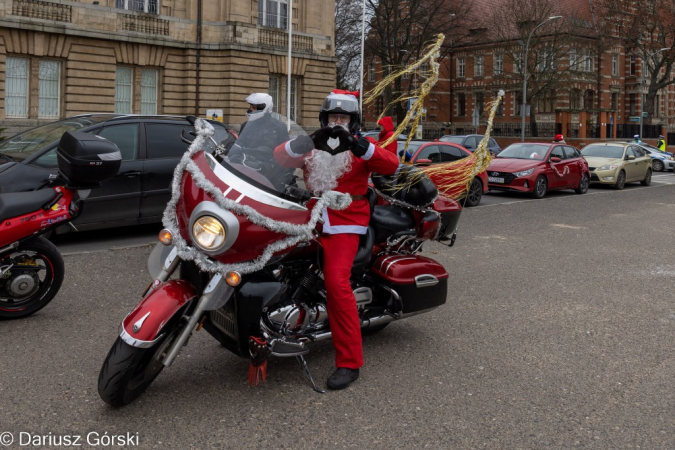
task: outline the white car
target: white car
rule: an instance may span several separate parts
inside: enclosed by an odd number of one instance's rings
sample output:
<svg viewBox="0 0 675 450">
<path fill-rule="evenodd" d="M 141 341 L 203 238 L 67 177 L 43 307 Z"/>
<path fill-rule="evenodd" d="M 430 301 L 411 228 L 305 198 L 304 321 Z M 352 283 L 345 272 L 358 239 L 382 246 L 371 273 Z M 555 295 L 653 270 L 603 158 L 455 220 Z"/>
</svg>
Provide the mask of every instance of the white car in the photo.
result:
<svg viewBox="0 0 675 450">
<path fill-rule="evenodd" d="M 637 144 L 650 155 L 652 159 L 652 168 L 654 172 L 667 171 L 672 171 L 675 166 L 675 157 L 672 153 L 666 152 L 659 150 L 657 147 L 644 143 Z"/>
</svg>

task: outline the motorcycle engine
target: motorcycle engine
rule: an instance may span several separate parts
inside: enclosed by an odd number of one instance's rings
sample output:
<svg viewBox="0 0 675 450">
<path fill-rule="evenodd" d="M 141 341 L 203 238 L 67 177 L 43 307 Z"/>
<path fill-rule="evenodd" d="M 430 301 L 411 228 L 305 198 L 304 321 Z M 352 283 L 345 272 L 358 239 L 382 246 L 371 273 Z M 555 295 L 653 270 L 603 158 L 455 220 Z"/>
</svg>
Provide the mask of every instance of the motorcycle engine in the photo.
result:
<svg viewBox="0 0 675 450">
<path fill-rule="evenodd" d="M 266 313 L 266 320 L 273 330 L 287 336 L 293 336 L 320 329 L 326 326 L 328 315 L 325 302 L 326 296 L 322 279 L 314 272 L 308 272 L 298 281 L 298 286 L 291 297 L 276 304 Z"/>
</svg>

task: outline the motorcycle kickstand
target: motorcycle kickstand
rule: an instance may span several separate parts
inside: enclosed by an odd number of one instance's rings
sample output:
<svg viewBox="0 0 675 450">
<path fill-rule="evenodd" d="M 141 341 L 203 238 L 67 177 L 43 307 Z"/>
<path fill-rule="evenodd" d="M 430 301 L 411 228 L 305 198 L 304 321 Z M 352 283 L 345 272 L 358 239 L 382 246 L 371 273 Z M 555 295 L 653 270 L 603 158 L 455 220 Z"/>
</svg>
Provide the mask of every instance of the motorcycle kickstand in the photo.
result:
<svg viewBox="0 0 675 450">
<path fill-rule="evenodd" d="M 311 383 L 314 390 L 319 393 L 325 393 L 325 390 L 320 389 L 316 384 L 313 378 L 309 369 L 306 361 L 302 355 L 298 355 L 297 354 L 296 359 L 302 368 L 306 376 L 309 380 Z"/>
</svg>

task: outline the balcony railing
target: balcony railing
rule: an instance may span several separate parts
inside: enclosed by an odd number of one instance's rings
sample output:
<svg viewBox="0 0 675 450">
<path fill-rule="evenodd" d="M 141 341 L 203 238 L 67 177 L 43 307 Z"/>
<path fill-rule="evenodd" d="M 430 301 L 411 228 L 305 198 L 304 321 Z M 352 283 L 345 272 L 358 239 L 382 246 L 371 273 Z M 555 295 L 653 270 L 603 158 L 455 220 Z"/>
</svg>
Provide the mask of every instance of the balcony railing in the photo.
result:
<svg viewBox="0 0 675 450">
<path fill-rule="evenodd" d="M 288 32 L 265 29 L 259 29 L 259 44 L 265 46 L 280 48 L 288 48 Z M 313 37 L 297 35 L 293 35 L 292 48 L 293 51 L 313 52 Z"/>
<path fill-rule="evenodd" d="M 36 0 L 14 0 L 12 7 L 12 14 L 25 17 L 42 19 L 61 22 L 71 22 L 72 16 L 72 8 L 70 5 L 66 5 L 44 1 Z"/>
<path fill-rule="evenodd" d="M 130 31 L 149 34 L 162 35 L 169 36 L 169 21 L 167 20 L 151 17 L 120 13 L 118 14 L 117 29 L 124 31 Z"/>
</svg>

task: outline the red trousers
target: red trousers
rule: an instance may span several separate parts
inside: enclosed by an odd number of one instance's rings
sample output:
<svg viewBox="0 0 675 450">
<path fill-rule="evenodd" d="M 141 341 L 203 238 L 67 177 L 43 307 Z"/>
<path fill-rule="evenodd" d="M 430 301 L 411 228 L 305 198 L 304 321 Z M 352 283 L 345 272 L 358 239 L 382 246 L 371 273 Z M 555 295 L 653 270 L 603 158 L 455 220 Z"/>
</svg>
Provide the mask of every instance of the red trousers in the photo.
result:
<svg viewBox="0 0 675 450">
<path fill-rule="evenodd" d="M 320 238 L 324 251 L 324 278 L 327 295 L 327 305 L 329 321 L 335 352 L 335 362 L 337 368 L 346 368 L 355 369 L 363 366 L 363 354 L 360 324 L 355 297 L 349 281 L 354 260 L 358 249 L 360 235 L 354 234 L 325 234 Z"/>
</svg>

